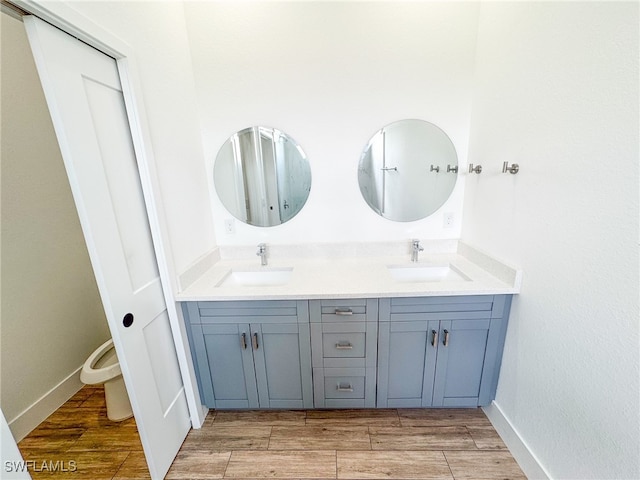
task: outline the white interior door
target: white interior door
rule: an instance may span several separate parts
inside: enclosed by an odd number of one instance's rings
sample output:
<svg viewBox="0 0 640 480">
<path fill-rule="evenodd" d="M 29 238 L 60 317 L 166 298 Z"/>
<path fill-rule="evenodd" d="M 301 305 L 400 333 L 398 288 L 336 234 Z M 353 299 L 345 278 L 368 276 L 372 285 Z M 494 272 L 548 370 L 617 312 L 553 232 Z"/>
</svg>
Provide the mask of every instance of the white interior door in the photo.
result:
<svg viewBox="0 0 640 480">
<path fill-rule="evenodd" d="M 157 264 L 117 67 L 115 60 L 35 17 L 25 17 L 24 21 L 59 143 L 96 278 L 140 434 L 152 478 L 164 478 L 190 427 L 189 413 Z"/>
<path fill-rule="evenodd" d="M 31 476 L 19 450 L 1 409 L 0 410 L 0 456 L 1 464 L 0 468 L 3 480 L 31 480 Z"/>
</svg>

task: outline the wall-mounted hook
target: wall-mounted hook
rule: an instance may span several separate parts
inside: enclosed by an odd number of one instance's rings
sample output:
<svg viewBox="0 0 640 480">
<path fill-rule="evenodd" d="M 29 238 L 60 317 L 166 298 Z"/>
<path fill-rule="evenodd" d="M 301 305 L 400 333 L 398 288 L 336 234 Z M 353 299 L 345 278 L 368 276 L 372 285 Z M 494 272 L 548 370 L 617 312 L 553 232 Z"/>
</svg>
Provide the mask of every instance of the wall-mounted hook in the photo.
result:
<svg viewBox="0 0 640 480">
<path fill-rule="evenodd" d="M 436 171 L 434 172 L 439 173 L 440 169 L 440 167 L 438 166 L 434 167 L 434 165 L 431 165 L 430 170 L 431 171 Z"/>
<path fill-rule="evenodd" d="M 473 173 L 480 174 L 482 171 L 482 166 L 480 165 L 476 165 L 474 168 L 473 164 L 469 164 L 469 173 Z"/>
<path fill-rule="evenodd" d="M 458 173 L 458 165 L 455 165 L 453 168 L 451 165 L 447 165 L 447 172 L 450 173 L 448 172 Z"/>
<path fill-rule="evenodd" d="M 396 171 L 396 172 L 398 171 L 397 167 L 385 167 L 380 170 L 387 171 Z"/>
<path fill-rule="evenodd" d="M 506 173 L 517 174 L 519 170 L 519 166 L 516 162 L 510 166 L 509 165 L 507 161 L 506 160 L 503 164 L 502 173 Z"/>
</svg>

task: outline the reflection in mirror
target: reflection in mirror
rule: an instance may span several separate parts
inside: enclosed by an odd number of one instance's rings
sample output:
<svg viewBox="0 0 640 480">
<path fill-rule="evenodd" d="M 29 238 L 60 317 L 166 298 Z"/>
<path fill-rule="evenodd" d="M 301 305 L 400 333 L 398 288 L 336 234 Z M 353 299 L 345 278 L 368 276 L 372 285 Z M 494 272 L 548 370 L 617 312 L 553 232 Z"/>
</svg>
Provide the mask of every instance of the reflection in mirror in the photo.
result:
<svg viewBox="0 0 640 480">
<path fill-rule="evenodd" d="M 214 182 L 217 194 L 224 205 L 234 217 L 250 225 L 267 227 L 281 224 L 293 218 L 303 207 L 308 197 L 311 184 L 311 173 L 309 164 L 303 151 L 291 137 L 276 129 L 268 127 L 256 126 L 245 129 L 234 134 L 223 144 L 217 155 L 214 166 Z"/>
<path fill-rule="evenodd" d="M 451 195 L 457 179 L 458 163 L 455 148 L 448 136 L 437 126 L 426 121 L 410 119 L 398 121 L 386 126 L 374 134 L 361 155 L 358 172 L 360 190 L 367 204 L 377 213 L 387 219 L 398 221 L 414 221 L 427 217 L 440 208 Z"/>
</svg>

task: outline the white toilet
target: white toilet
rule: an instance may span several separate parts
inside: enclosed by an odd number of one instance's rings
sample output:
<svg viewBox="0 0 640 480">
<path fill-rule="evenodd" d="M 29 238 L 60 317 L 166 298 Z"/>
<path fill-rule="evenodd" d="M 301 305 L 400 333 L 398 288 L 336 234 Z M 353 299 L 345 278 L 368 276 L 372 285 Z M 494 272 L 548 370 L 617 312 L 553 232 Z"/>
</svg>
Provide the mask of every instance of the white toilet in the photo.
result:
<svg viewBox="0 0 640 480">
<path fill-rule="evenodd" d="M 104 384 L 105 398 L 107 410 L 107 417 L 113 421 L 122 421 L 133 416 L 132 410 L 127 392 L 125 386 L 120 367 L 112 339 L 110 339 L 93 352 L 83 366 L 80 377 L 82 382 L 89 385 Z"/>
</svg>

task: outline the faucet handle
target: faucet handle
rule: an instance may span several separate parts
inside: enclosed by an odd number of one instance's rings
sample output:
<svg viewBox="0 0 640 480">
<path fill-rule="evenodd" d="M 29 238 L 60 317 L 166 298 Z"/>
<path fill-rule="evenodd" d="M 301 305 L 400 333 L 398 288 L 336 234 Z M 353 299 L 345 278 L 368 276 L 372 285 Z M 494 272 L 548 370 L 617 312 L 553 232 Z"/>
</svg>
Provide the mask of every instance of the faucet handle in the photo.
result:
<svg viewBox="0 0 640 480">
<path fill-rule="evenodd" d="M 420 244 L 420 240 L 418 239 L 413 239 L 412 241 L 411 254 L 411 261 L 414 262 L 418 262 L 418 254 L 419 252 L 424 250 L 424 249 Z"/>
<path fill-rule="evenodd" d="M 262 243 L 258 244 L 258 249 L 256 253 L 256 255 L 260 257 L 261 259 L 261 265 L 263 266 L 267 265 L 267 246 L 265 243 Z"/>
</svg>

